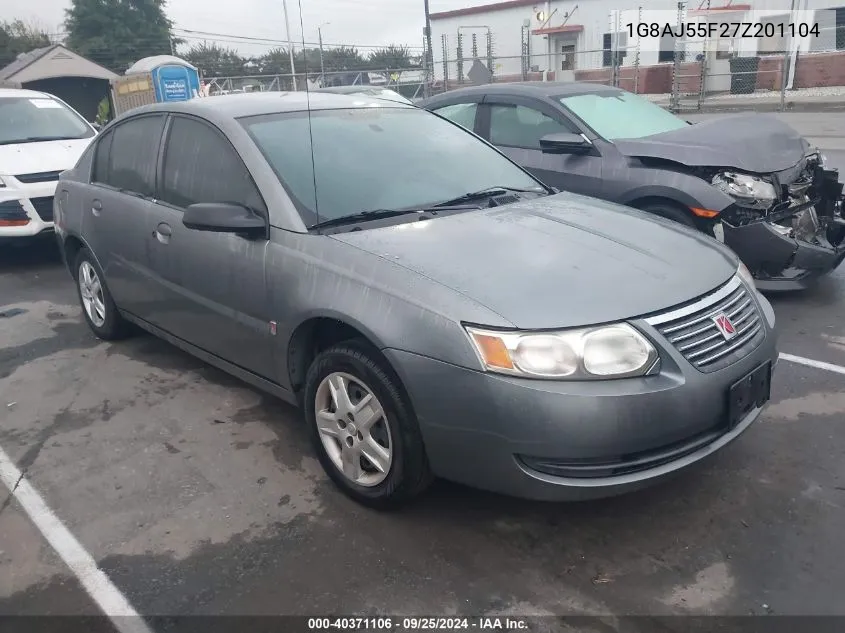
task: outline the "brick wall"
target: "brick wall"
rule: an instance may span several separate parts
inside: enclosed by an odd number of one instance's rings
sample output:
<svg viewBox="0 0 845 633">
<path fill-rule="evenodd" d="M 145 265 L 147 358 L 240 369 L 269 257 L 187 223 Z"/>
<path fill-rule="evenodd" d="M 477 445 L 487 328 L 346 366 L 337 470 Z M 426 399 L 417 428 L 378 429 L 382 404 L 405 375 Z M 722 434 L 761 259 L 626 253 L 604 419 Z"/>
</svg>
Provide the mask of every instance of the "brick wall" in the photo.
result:
<svg viewBox="0 0 845 633">
<path fill-rule="evenodd" d="M 845 86 L 845 51 L 798 55 L 794 83 L 794 88 L 807 88 L 833 86 Z M 619 68 L 619 87 L 625 90 L 634 91 L 636 77 L 636 92 L 643 94 L 667 94 L 672 92 L 673 65 L 668 63 L 649 66 L 640 66 L 635 74 L 634 68 L 625 66 Z M 755 89 L 779 91 L 782 85 L 784 59 L 782 55 L 760 57 Z M 680 64 L 679 92 L 683 94 L 697 94 L 700 89 L 700 67 L 698 61 Z M 610 84 L 613 71 L 609 68 L 575 70 L 575 81 Z M 522 75 L 497 76 L 496 81 L 522 81 Z M 528 73 L 528 81 L 543 81 L 543 73 Z M 449 82 L 450 88 L 459 87 L 454 79 Z M 554 81 L 554 72 L 550 72 L 548 79 Z"/>
<path fill-rule="evenodd" d="M 796 65 L 796 71 L 793 85 L 797 88 L 807 88 L 827 86 L 845 86 L 845 51 L 840 52 L 820 53 L 799 55 Z"/>
</svg>

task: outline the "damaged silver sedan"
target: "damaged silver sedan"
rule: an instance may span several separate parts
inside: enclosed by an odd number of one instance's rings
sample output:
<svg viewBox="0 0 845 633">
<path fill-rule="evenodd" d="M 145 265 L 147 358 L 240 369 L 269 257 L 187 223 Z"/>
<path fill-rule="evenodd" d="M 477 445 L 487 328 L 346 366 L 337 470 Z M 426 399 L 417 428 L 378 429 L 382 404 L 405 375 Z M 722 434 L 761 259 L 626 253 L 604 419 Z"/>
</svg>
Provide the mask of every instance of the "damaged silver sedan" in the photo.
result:
<svg viewBox="0 0 845 633">
<path fill-rule="evenodd" d="M 837 170 L 825 169 L 824 158 L 790 127 L 771 115 L 753 114 L 729 116 L 692 124 L 644 98 L 614 87 L 587 83 L 530 82 L 517 84 L 496 83 L 446 92 L 423 102 L 424 107 L 475 132 L 547 184 L 560 189 L 620 203 L 695 228 L 728 244 L 753 273 L 760 290 L 792 290 L 802 288 L 839 266 L 845 256 L 845 224 L 842 207 L 842 188 Z"/>
</svg>

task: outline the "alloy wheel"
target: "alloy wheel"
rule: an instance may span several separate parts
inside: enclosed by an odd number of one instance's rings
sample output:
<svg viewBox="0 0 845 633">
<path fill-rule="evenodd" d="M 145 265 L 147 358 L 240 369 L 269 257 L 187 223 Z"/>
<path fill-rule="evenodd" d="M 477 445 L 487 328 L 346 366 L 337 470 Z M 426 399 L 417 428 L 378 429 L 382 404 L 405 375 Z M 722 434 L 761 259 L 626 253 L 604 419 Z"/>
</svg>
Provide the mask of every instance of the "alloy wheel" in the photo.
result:
<svg viewBox="0 0 845 633">
<path fill-rule="evenodd" d="M 372 390 L 360 380 L 349 374 L 341 372 L 333 372 L 326 376 L 317 388 L 315 398 L 315 418 L 321 441 L 332 463 L 348 480 L 360 486 L 371 487 L 382 483 L 390 472 L 393 454 L 389 423 L 383 407 Z"/>
<path fill-rule="evenodd" d="M 96 271 L 89 261 L 83 261 L 79 268 L 78 280 L 83 306 L 89 318 L 94 325 L 99 328 L 105 324 L 106 316 L 106 308 L 102 284 Z"/>
</svg>

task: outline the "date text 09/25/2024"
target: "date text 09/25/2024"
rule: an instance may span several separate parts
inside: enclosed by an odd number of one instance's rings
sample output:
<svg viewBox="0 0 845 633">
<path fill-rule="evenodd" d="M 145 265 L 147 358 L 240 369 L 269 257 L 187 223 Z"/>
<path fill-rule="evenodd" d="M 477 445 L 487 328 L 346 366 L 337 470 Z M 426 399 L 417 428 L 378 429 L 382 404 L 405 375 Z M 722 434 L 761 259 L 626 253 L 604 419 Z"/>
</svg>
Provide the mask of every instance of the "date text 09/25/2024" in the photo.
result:
<svg viewBox="0 0 845 633">
<path fill-rule="evenodd" d="M 689 23 L 678 25 L 654 22 L 626 23 L 628 37 L 669 37 L 684 38 L 758 38 L 789 37 L 820 37 L 821 31 L 818 23 L 795 22 L 787 23 L 759 22 L 711 22 Z"/>
<path fill-rule="evenodd" d="M 527 619 L 510 617 L 469 617 L 455 616 L 451 617 L 308 617 L 308 631 L 349 630 L 359 632 L 368 630 L 406 632 L 416 631 L 481 630 L 503 630 L 530 631 Z"/>
</svg>

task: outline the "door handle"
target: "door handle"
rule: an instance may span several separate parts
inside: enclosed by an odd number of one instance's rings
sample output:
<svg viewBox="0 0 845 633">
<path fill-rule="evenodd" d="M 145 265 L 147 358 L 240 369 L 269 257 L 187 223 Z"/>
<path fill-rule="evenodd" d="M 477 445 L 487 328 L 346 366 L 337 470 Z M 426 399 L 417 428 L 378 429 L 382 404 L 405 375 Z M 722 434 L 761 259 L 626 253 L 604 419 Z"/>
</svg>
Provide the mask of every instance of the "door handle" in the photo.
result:
<svg viewBox="0 0 845 633">
<path fill-rule="evenodd" d="M 160 242 L 164 244 L 168 244 L 172 234 L 172 229 L 169 224 L 163 223 L 159 223 L 152 235 Z"/>
<path fill-rule="evenodd" d="M 94 199 L 92 203 L 92 211 L 93 215 L 99 217 L 101 213 L 102 209 L 102 202 L 98 199 Z"/>
</svg>

